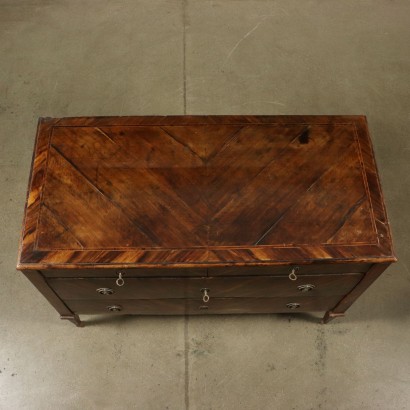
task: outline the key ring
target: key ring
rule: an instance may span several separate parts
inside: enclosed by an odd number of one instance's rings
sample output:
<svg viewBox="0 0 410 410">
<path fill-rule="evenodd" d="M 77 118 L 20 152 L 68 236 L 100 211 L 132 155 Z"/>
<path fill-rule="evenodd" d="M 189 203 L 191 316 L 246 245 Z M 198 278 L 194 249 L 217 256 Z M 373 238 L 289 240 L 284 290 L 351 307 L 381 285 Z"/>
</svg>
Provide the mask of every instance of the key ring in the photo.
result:
<svg viewBox="0 0 410 410">
<path fill-rule="evenodd" d="M 289 275 L 289 279 L 296 282 L 297 278 L 296 272 L 300 269 L 297 267 L 293 268 L 292 269 L 292 270 L 290 274 Z"/>
<path fill-rule="evenodd" d="M 118 278 L 116 280 L 116 285 L 120 287 L 124 285 L 125 282 L 122 276 L 122 272 L 118 272 Z"/>
</svg>

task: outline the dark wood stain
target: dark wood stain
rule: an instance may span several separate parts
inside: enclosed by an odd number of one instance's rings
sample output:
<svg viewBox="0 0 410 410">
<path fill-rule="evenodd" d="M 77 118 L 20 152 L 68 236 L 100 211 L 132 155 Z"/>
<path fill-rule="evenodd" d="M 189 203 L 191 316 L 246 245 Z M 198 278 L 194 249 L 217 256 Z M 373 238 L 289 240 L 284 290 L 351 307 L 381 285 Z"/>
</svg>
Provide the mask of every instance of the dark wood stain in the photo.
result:
<svg viewBox="0 0 410 410">
<path fill-rule="evenodd" d="M 310 139 L 309 133 L 310 135 L 310 130 L 311 129 L 307 128 L 300 134 L 299 139 L 300 144 L 308 144 Z"/>
</svg>

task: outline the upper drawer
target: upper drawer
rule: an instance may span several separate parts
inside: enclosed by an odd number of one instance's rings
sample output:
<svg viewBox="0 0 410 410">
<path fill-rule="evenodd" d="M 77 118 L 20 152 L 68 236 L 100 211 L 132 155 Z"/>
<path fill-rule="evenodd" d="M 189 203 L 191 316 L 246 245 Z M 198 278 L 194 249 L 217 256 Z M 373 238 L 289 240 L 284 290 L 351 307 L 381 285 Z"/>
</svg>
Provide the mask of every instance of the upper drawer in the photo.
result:
<svg viewBox="0 0 410 410">
<path fill-rule="evenodd" d="M 276 266 L 254 266 L 249 267 L 245 266 L 235 267 L 217 267 L 208 269 L 208 276 L 246 276 L 250 275 L 255 276 L 284 275 L 288 275 L 292 272 L 292 268 L 296 268 L 296 274 L 326 274 L 349 273 L 364 273 L 368 271 L 372 264 L 320 264 L 300 265 L 294 264 L 296 265 Z"/>
<path fill-rule="evenodd" d="M 114 278 L 59 279 L 61 278 L 48 279 L 48 283 L 59 295 L 63 300 L 78 299 L 159 299 L 184 298 L 201 298 L 203 294 L 203 289 L 207 289 L 210 299 L 224 297 L 269 297 L 292 296 L 314 296 L 343 295 L 350 291 L 362 278 L 362 274 L 353 273 L 342 275 L 338 274 L 322 275 L 300 275 L 296 281 L 291 281 L 285 276 L 206 278 L 159 278 L 155 279 L 145 278 L 127 278 L 123 286 L 116 286 Z"/>
<path fill-rule="evenodd" d="M 102 277 L 113 278 L 117 277 L 121 271 L 123 278 L 144 277 L 201 277 L 207 275 L 207 268 L 181 268 L 175 269 L 163 268 L 150 268 L 148 269 L 57 269 L 43 270 L 41 271 L 44 276 L 49 278 L 58 277 L 62 278 L 67 277 L 77 278 L 88 277 Z"/>
<path fill-rule="evenodd" d="M 113 278 L 117 277 L 120 271 L 124 278 L 138 278 L 177 277 L 181 278 L 213 276 L 261 276 L 284 275 L 289 275 L 293 268 L 297 268 L 297 274 L 326 274 L 349 273 L 366 273 L 372 264 L 311 264 L 309 265 L 264 266 L 248 267 L 244 266 L 226 267 L 196 268 L 152 268 L 130 269 L 49 269 L 41 271 L 44 276 L 50 278 L 84 278 L 89 277 L 96 278 L 100 277 Z"/>
</svg>

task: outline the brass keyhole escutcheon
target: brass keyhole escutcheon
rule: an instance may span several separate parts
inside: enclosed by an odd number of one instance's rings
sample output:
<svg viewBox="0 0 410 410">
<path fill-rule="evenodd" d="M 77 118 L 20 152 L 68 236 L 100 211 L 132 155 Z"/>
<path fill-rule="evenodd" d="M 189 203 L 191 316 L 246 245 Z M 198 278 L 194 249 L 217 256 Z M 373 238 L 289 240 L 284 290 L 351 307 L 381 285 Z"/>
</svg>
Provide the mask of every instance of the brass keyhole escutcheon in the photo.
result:
<svg viewBox="0 0 410 410">
<path fill-rule="evenodd" d="M 298 303 L 289 303 L 285 305 L 287 306 L 286 307 L 293 310 L 294 309 L 296 309 L 300 307 L 300 304 Z"/>
<path fill-rule="evenodd" d="M 99 288 L 95 290 L 101 295 L 111 295 L 116 292 L 113 289 L 109 288 Z"/>
<path fill-rule="evenodd" d="M 302 292 L 308 292 L 312 291 L 315 287 L 315 285 L 311 284 L 303 284 L 305 285 L 301 285 L 297 286 L 297 289 Z"/>
</svg>

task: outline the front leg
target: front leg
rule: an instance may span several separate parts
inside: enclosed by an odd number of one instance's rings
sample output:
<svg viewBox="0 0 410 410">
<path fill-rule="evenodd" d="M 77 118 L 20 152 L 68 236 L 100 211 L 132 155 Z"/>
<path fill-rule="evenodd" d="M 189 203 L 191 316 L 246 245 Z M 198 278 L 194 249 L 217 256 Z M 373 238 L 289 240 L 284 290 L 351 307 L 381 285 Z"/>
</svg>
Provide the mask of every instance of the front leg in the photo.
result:
<svg viewBox="0 0 410 410">
<path fill-rule="evenodd" d="M 359 283 L 346 295 L 340 301 L 332 310 L 328 310 L 322 319 L 322 323 L 325 324 L 331 320 L 337 317 L 344 316 L 344 313 L 355 301 L 380 275 L 391 263 L 381 263 L 379 264 L 373 264 L 368 271 L 363 277 Z"/>
<path fill-rule="evenodd" d="M 325 314 L 321 322 L 322 324 L 326 324 L 335 318 L 339 317 L 343 317 L 346 315 L 343 313 L 337 313 L 330 310 L 328 310 Z"/>
<path fill-rule="evenodd" d="M 78 327 L 84 327 L 84 322 L 82 322 L 77 314 L 72 314 L 74 315 L 62 315 L 61 314 L 60 319 L 64 320 L 68 320 L 74 324 Z"/>
</svg>

